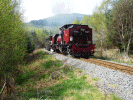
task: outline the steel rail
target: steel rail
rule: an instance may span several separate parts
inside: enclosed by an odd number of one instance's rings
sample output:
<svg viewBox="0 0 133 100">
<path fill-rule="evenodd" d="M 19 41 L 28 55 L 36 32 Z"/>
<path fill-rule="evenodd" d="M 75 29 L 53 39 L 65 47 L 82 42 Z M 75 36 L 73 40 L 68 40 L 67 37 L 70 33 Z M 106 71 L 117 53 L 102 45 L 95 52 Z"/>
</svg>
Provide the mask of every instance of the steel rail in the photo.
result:
<svg viewBox="0 0 133 100">
<path fill-rule="evenodd" d="M 92 58 L 87 59 L 81 58 L 80 57 L 81 60 L 89 62 L 94 64 L 101 65 L 101 66 L 113 69 L 121 71 L 126 73 L 131 74 L 133 75 L 133 67 L 128 66 L 115 63 L 101 60 Z"/>
</svg>

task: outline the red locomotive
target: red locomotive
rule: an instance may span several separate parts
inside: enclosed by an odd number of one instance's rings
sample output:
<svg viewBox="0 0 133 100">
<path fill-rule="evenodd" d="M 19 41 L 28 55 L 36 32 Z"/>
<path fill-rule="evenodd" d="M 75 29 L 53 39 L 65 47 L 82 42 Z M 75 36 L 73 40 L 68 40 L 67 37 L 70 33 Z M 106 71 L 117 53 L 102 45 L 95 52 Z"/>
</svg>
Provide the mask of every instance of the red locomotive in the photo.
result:
<svg viewBox="0 0 133 100">
<path fill-rule="evenodd" d="M 95 46 L 92 42 L 92 29 L 87 26 L 89 25 L 70 24 L 67 24 L 61 27 L 61 28 L 65 29 L 62 31 L 64 31 L 62 36 L 59 34 L 57 34 L 52 37 L 52 41 L 51 46 L 54 51 L 57 51 L 62 53 L 65 54 L 69 53 L 70 54 L 75 57 L 79 57 L 83 56 L 87 57 L 95 55 L 94 54 L 94 50 Z"/>
</svg>

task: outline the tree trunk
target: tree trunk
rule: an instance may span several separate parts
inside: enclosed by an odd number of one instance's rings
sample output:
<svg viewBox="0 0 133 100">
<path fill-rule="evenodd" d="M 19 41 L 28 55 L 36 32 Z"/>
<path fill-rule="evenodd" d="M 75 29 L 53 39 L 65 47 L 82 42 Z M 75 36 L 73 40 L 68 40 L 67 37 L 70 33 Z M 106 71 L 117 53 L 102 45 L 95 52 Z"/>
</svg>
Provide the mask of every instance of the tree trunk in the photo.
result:
<svg viewBox="0 0 133 100">
<path fill-rule="evenodd" d="M 101 39 L 101 58 L 102 56 L 102 43 L 103 41 Z"/>
<path fill-rule="evenodd" d="M 131 37 L 128 42 L 127 48 L 126 51 L 126 56 L 128 56 L 129 49 L 131 40 Z"/>
</svg>

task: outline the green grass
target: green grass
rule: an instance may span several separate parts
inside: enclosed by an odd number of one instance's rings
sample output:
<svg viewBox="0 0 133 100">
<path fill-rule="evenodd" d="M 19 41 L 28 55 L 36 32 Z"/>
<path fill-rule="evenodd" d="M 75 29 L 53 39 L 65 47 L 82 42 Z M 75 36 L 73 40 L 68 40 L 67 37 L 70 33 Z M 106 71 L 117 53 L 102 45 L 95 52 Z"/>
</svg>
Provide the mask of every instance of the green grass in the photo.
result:
<svg viewBox="0 0 133 100">
<path fill-rule="evenodd" d="M 50 68 L 52 67 L 50 66 L 54 66 L 58 67 L 62 66 L 62 62 L 58 60 L 53 61 L 55 60 L 47 60 L 47 61 L 42 64 L 44 64 L 44 68 L 47 68 L 45 69 Z"/>
<path fill-rule="evenodd" d="M 73 96 L 79 99 L 85 99 L 85 96 L 84 96 L 80 94 L 81 90 L 82 92 L 86 90 L 91 90 L 89 91 L 93 92 L 99 91 L 97 90 L 91 85 L 90 86 L 87 82 L 86 83 L 84 79 L 77 79 L 76 76 L 74 77 L 72 77 L 71 80 L 64 81 L 64 82 L 55 86 L 49 88 L 48 90 L 53 90 L 54 93 L 50 95 L 54 96 L 50 98 L 53 99 L 62 99 L 66 97 L 69 99 L 69 97 L 72 97 Z M 89 99 L 89 96 L 88 97 Z"/>
<path fill-rule="evenodd" d="M 59 100 L 67 99 L 66 100 L 72 99 L 77 100 L 105 100 L 105 95 L 104 95 L 98 90 L 93 86 L 91 85 L 83 79 L 82 78 L 78 79 L 75 77 L 77 76 L 73 77 L 70 80 L 64 81 L 63 82 L 58 84 L 54 86 L 52 86 L 49 88 L 45 88 L 44 91 L 39 93 L 39 96 L 37 96 L 37 90 L 36 90 L 32 88 L 28 90 L 30 92 L 23 93 L 23 96 L 27 96 L 29 98 L 38 98 L 42 97 L 42 99 L 45 99 L 49 97 L 50 99 L 54 100 L 58 99 Z M 108 97 L 107 95 L 108 100 L 122 100 L 122 99 L 114 95 L 109 95 Z"/>
<path fill-rule="evenodd" d="M 22 65 L 27 65 L 32 63 L 39 59 L 47 59 L 49 56 L 47 52 L 39 51 L 37 52 L 36 52 L 33 54 L 25 56 L 24 61 L 23 60 Z"/>
<path fill-rule="evenodd" d="M 34 76 L 34 72 L 28 72 L 25 74 L 21 74 L 21 73 L 17 76 L 16 83 L 18 84 L 22 84 L 26 82 L 31 78 Z"/>
<path fill-rule="evenodd" d="M 68 99 L 75 100 L 105 100 L 105 96 L 104 93 L 101 92 L 95 87 L 91 84 L 88 82 L 90 81 L 94 82 L 99 80 L 97 79 L 99 78 L 92 79 L 91 77 L 89 81 L 88 81 L 88 77 L 90 77 L 89 75 L 85 75 L 83 71 L 79 69 L 74 68 L 73 66 L 69 66 L 65 64 L 63 65 L 62 61 L 60 61 L 51 56 L 44 52 L 40 51 L 39 51 L 30 56 L 35 57 L 33 58 L 29 57 L 30 60 L 29 60 L 23 64 L 22 65 L 19 69 L 22 73 L 19 73 L 19 74 L 16 79 L 16 83 L 17 83 L 16 89 L 19 95 L 16 95 L 16 97 L 20 100 L 38 100 L 42 99 L 42 100 L 46 99 L 70 100 Z M 112 95 L 108 94 L 107 96 L 108 100 L 112 100 L 116 99 L 117 100 L 121 100 L 121 99 L 114 95 Z M 51 76 L 53 72 L 58 72 L 60 73 L 60 77 L 55 79 L 52 79 Z"/>
</svg>

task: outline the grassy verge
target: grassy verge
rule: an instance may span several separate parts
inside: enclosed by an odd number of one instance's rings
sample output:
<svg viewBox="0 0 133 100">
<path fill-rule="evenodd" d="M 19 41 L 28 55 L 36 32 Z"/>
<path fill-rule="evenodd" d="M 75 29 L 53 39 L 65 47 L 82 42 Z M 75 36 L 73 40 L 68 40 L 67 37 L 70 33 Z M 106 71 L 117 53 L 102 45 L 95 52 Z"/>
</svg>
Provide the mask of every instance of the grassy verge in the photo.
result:
<svg viewBox="0 0 133 100">
<path fill-rule="evenodd" d="M 20 66 L 18 68 L 20 72 L 16 78 L 16 93 L 13 97 L 19 100 L 37 100 L 52 99 L 67 100 L 71 99 L 72 100 L 97 100 L 123 100 L 118 97 L 112 94 L 105 94 L 104 92 L 100 91 L 95 87 L 94 86 L 96 83 L 98 79 L 93 79 L 88 75 L 84 74 L 84 72 L 79 69 L 74 68 L 73 66 L 69 66 L 58 60 L 53 57 L 47 53 L 39 50 L 28 56 L 27 57 L 24 63 Z"/>
<path fill-rule="evenodd" d="M 101 52 L 100 51 L 96 51 L 93 58 L 96 58 L 106 60 L 112 61 L 120 63 L 125 63 L 126 64 L 133 65 L 133 54 L 129 53 L 129 55 L 130 56 L 126 57 L 123 52 L 120 52 L 116 49 L 112 49 L 110 50 L 106 50 L 102 52 L 102 56 L 101 57 Z"/>
</svg>

